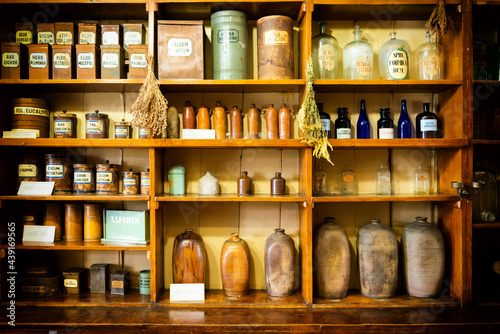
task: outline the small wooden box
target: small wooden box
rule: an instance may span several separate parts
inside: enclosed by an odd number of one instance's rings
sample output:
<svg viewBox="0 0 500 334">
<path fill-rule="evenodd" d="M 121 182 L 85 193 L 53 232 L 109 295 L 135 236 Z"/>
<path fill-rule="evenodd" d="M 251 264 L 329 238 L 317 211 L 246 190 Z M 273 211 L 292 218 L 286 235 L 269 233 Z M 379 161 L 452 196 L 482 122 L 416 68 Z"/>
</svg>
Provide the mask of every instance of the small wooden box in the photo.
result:
<svg viewBox="0 0 500 334">
<path fill-rule="evenodd" d="M 53 45 L 55 42 L 55 27 L 54 23 L 39 23 L 37 26 L 37 43 L 40 44 L 48 44 Z"/>
<path fill-rule="evenodd" d="M 63 286 L 63 292 L 70 294 L 78 294 L 82 292 L 86 289 L 87 285 L 87 274 L 85 268 L 72 268 L 63 272 L 63 279 L 64 277 Z"/>
<path fill-rule="evenodd" d="M 82 45 L 76 45 L 76 59 L 77 75 L 77 79 L 95 79 L 99 78 L 100 72 L 100 53 L 96 45 L 88 44 Z"/>
<path fill-rule="evenodd" d="M 123 23 L 123 31 L 124 35 L 123 42 L 123 47 L 125 51 L 125 58 L 128 59 L 129 57 L 129 45 L 143 45 L 144 43 L 146 32 L 144 25 L 141 23 Z"/>
<path fill-rule="evenodd" d="M 109 288 L 109 264 L 93 264 L 90 268 L 90 293 L 99 293 L 101 294 L 106 293 Z"/>
<path fill-rule="evenodd" d="M 20 287 L 22 295 L 28 297 L 42 297 L 40 296 L 48 297 L 58 295 L 61 291 L 61 277 L 62 276 L 58 275 L 53 277 L 40 278 L 40 277 L 35 278 L 31 277 L 19 279 L 20 283 Z"/>
<path fill-rule="evenodd" d="M 15 24 L 16 37 L 16 41 L 17 43 L 26 44 L 32 44 L 33 42 L 34 27 L 32 23 L 30 22 L 19 22 Z"/>
<path fill-rule="evenodd" d="M 92 23 L 78 23 L 78 37 L 77 44 L 88 44 L 101 45 L 101 34 L 100 25 Z"/>
<path fill-rule="evenodd" d="M 74 56 L 73 45 L 52 45 L 52 79 L 72 79 L 73 77 L 74 68 L 73 64 Z"/>
<path fill-rule="evenodd" d="M 28 44 L 29 62 L 29 79 L 51 79 L 51 70 L 52 66 L 51 55 L 51 48 L 49 44 Z"/>
<path fill-rule="evenodd" d="M 107 25 L 101 25 L 102 37 L 102 45 L 123 45 L 122 40 L 123 37 L 122 32 L 122 26 L 118 24 L 111 24 Z"/>
<path fill-rule="evenodd" d="M 124 295 L 130 292 L 130 273 L 127 271 L 117 271 L 111 274 L 111 294 L 120 295 Z"/>
<path fill-rule="evenodd" d="M 124 61 L 124 50 L 118 45 L 101 45 L 101 79 L 118 79 L 125 78 Z"/>
<path fill-rule="evenodd" d="M 28 65 L 27 48 L 24 44 L 7 42 L 1 44 L 1 57 L 2 61 L 1 68 L 1 79 L 23 79 L 28 77 Z"/>
<path fill-rule="evenodd" d="M 147 75 L 148 71 L 148 65 L 147 61 L 148 51 L 148 45 L 129 45 L 129 74 L 128 79 L 145 79 Z"/>
<path fill-rule="evenodd" d="M 55 44 L 60 45 L 73 45 L 74 43 L 74 23 L 72 22 L 56 22 L 55 25 Z"/>
</svg>

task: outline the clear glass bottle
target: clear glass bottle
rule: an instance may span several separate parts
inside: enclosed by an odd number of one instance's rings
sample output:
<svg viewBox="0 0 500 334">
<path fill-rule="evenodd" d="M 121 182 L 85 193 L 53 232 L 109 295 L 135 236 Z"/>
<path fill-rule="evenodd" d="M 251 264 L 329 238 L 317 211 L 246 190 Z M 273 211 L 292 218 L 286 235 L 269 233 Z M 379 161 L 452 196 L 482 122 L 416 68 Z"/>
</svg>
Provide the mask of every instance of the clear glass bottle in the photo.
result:
<svg viewBox="0 0 500 334">
<path fill-rule="evenodd" d="M 353 32 L 354 36 L 354 40 L 349 43 L 344 47 L 343 54 L 343 75 L 344 79 L 353 79 L 368 80 L 372 79 L 373 71 L 373 49 L 369 42 L 361 40 L 362 30 L 360 30 L 358 25 L 356 25 Z"/>
<path fill-rule="evenodd" d="M 431 34 L 427 32 L 426 37 L 427 42 L 417 47 L 415 51 L 415 55 L 416 59 L 415 62 L 417 71 L 417 80 L 439 80 L 444 78 L 444 48 L 440 44 L 431 41 Z"/>
<path fill-rule="evenodd" d="M 327 193 L 327 175 L 320 165 L 318 165 L 314 173 L 314 186 L 313 193 L 316 195 L 326 195 Z"/>
<path fill-rule="evenodd" d="M 332 36 L 326 33 L 327 22 L 319 22 L 320 34 L 313 37 L 312 40 L 312 49 L 313 71 L 315 79 L 338 79 L 338 41 Z"/>
<path fill-rule="evenodd" d="M 368 117 L 366 112 L 365 101 L 366 100 L 361 100 L 360 114 L 357 123 L 357 139 L 370 139 L 370 126 Z"/>
<path fill-rule="evenodd" d="M 341 181 L 340 179 L 341 193 L 343 195 L 354 195 L 354 172 L 351 167 L 352 166 L 346 165 L 344 165 L 344 167 L 341 173 Z"/>
<path fill-rule="evenodd" d="M 394 137 L 394 125 L 392 120 L 390 117 L 390 108 L 380 108 L 380 118 L 377 122 L 378 135 L 378 139 L 393 139 Z"/>
<path fill-rule="evenodd" d="M 351 139 L 351 123 L 347 116 L 348 112 L 348 108 L 344 107 L 339 107 L 337 110 L 338 114 L 338 118 L 335 121 L 335 139 Z"/>
<path fill-rule="evenodd" d="M 320 120 L 322 124 L 322 129 L 326 132 L 327 136 L 327 138 L 331 139 L 331 119 L 329 114 L 324 112 L 323 109 L 323 103 L 317 103 L 317 107 L 319 112 L 320 118 Z"/>
<path fill-rule="evenodd" d="M 398 80 L 409 79 L 410 65 L 410 54 L 411 52 L 409 44 L 405 40 L 396 39 L 396 32 L 390 32 L 391 39 L 385 42 L 381 47 L 379 51 L 379 70 L 381 79 L 390 80 Z"/>
<path fill-rule="evenodd" d="M 417 115 L 416 120 L 416 138 L 439 138 L 438 125 L 438 116 L 434 113 L 430 112 L 430 103 L 423 103 L 423 112 Z"/>
<path fill-rule="evenodd" d="M 493 222 L 498 218 L 497 209 L 497 183 L 495 173 L 491 170 L 480 167 L 476 167 L 474 173 L 474 180 L 480 181 L 484 182 L 484 188 L 478 190 L 478 193 L 473 198 L 473 221 Z"/>
<path fill-rule="evenodd" d="M 407 111 L 406 100 L 402 100 L 401 103 L 401 111 L 400 116 L 398 122 L 398 138 L 411 138 L 411 122 Z"/>
<path fill-rule="evenodd" d="M 391 186 L 391 174 L 390 170 L 385 164 L 381 164 L 378 170 L 377 175 L 377 194 L 382 195 L 389 195 L 392 193 Z"/>
<path fill-rule="evenodd" d="M 415 185 L 414 192 L 415 195 L 428 195 L 429 193 L 429 176 L 427 170 L 423 169 L 420 165 L 414 172 Z"/>
</svg>

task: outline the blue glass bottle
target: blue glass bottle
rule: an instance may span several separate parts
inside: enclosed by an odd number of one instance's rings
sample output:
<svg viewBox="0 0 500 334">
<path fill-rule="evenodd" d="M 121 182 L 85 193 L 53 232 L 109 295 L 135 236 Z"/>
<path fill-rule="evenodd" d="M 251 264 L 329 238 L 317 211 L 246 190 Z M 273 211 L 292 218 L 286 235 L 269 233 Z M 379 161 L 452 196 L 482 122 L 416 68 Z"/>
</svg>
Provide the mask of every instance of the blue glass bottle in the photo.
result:
<svg viewBox="0 0 500 334">
<path fill-rule="evenodd" d="M 361 106 L 360 113 L 357 124 L 357 139 L 369 139 L 370 137 L 370 126 L 365 106 L 365 100 L 361 100 Z"/>
<path fill-rule="evenodd" d="M 406 104 L 406 100 L 402 100 L 401 103 L 401 111 L 400 116 L 398 122 L 398 138 L 411 138 L 411 123 L 407 110 Z"/>
</svg>

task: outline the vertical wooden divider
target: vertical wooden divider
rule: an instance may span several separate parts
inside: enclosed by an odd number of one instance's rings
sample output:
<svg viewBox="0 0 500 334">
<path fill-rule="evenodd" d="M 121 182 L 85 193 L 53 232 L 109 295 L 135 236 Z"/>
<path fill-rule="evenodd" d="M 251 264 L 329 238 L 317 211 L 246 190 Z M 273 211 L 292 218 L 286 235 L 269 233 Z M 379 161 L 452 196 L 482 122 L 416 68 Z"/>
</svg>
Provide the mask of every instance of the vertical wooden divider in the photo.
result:
<svg viewBox="0 0 500 334">
<path fill-rule="evenodd" d="M 312 254 L 312 204 L 311 200 L 312 194 L 312 164 L 313 166 L 312 148 L 300 149 L 299 158 L 299 171 L 300 175 L 299 180 L 299 189 L 300 195 L 305 197 L 306 201 L 302 205 L 299 210 L 300 238 L 301 262 L 301 274 L 302 294 L 305 301 L 310 307 L 312 306 L 313 298 Z"/>
</svg>

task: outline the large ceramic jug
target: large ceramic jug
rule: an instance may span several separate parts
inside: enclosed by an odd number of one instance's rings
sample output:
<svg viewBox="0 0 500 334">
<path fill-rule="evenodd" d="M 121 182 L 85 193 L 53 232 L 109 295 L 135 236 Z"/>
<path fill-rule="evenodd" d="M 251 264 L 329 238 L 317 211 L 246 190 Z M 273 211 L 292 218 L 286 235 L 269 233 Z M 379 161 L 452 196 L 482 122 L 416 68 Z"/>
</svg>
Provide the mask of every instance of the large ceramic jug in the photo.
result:
<svg viewBox="0 0 500 334">
<path fill-rule="evenodd" d="M 174 283 L 205 283 L 206 257 L 205 245 L 200 235 L 194 233 L 192 229 L 187 229 L 175 238 L 173 249 L 172 261 L 173 265 L 173 279 Z"/>
<path fill-rule="evenodd" d="M 274 234 L 271 235 L 266 239 L 264 255 L 265 270 L 266 288 L 267 293 L 271 296 L 278 297 L 283 297 L 290 296 L 293 292 L 295 269 L 294 261 L 295 259 L 295 246 L 292 238 L 284 233 L 285 229 L 277 228 Z"/>
<path fill-rule="evenodd" d="M 248 293 L 249 287 L 250 252 L 247 243 L 242 239 L 240 239 L 238 233 L 232 233 L 231 238 L 225 241 L 221 252 L 221 273 L 223 289 L 226 295 L 235 297 L 242 296 Z"/>
</svg>

